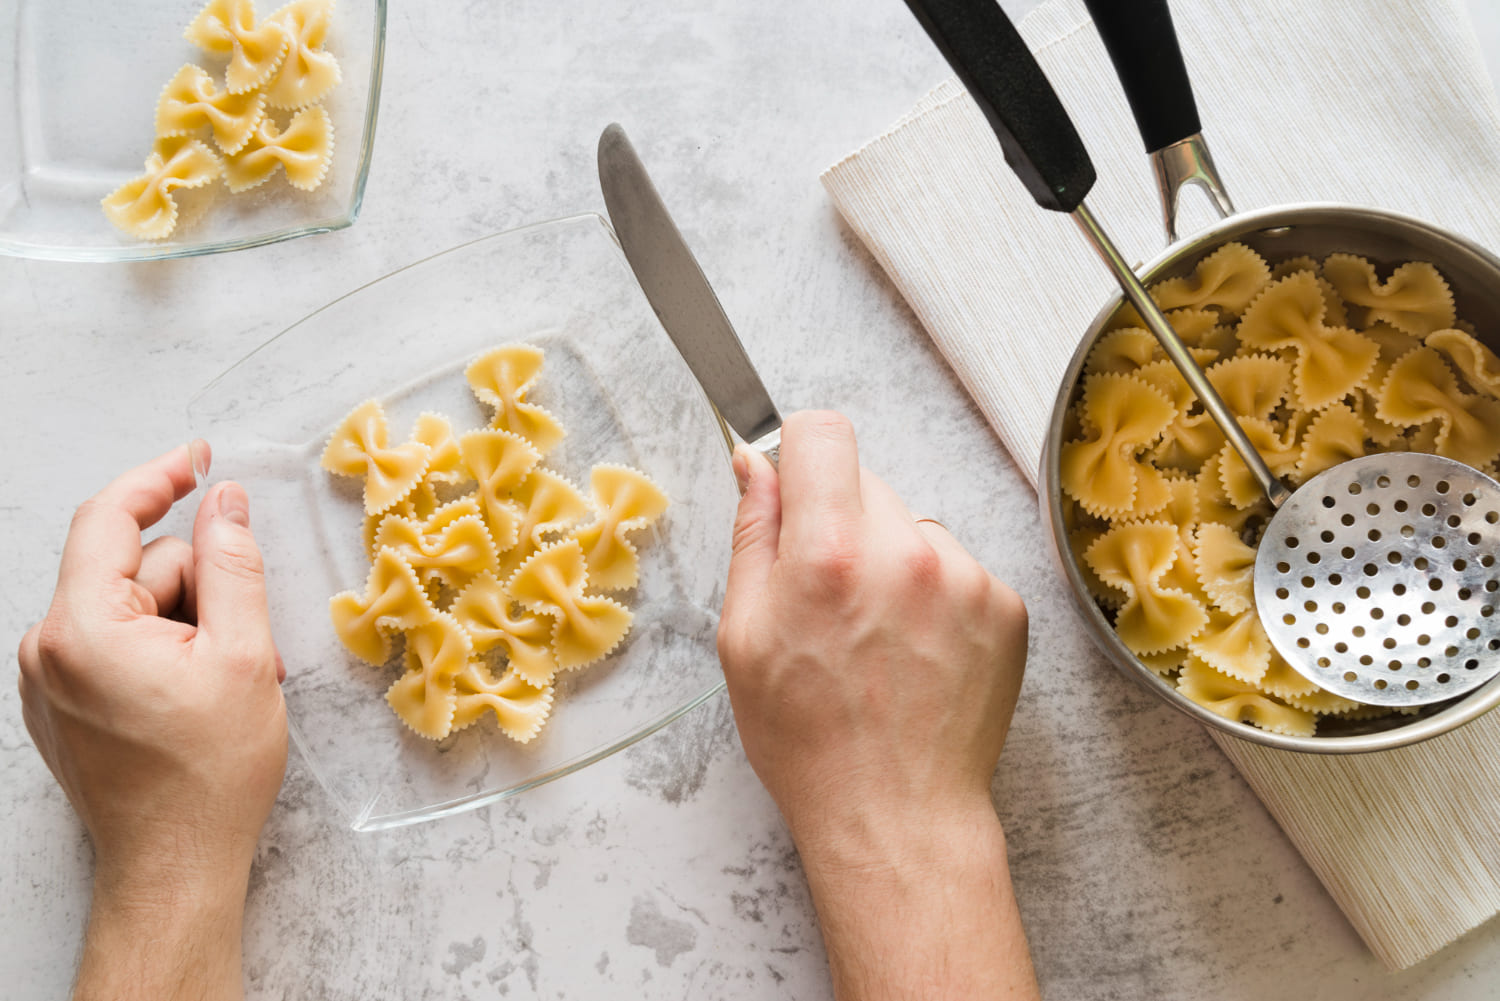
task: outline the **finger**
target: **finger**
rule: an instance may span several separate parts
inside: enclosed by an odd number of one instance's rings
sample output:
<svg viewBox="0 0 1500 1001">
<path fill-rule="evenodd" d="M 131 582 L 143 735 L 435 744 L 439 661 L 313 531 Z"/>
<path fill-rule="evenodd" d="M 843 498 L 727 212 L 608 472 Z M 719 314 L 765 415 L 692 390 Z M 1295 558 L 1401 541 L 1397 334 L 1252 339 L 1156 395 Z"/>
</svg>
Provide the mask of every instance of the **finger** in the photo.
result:
<svg viewBox="0 0 1500 1001">
<path fill-rule="evenodd" d="M 781 519 L 781 502 L 778 472 L 765 456 L 751 449 L 740 447 L 735 454 L 736 474 L 746 486 L 738 508 L 733 533 L 733 545 L 722 615 L 728 621 L 741 601 L 764 590 L 777 554 Z"/>
<path fill-rule="evenodd" d="M 198 631 L 210 637 L 216 647 L 253 656 L 273 652 L 261 555 L 250 529 L 248 496 L 238 484 L 224 481 L 210 490 L 200 505 L 194 525 L 192 545 Z"/>
<path fill-rule="evenodd" d="M 860 469 L 854 431 L 846 417 L 831 411 L 795 413 L 783 425 L 778 475 L 780 480 L 782 512 L 782 546 L 799 551 L 808 551 L 827 539 L 830 532 L 853 522 L 861 514 Z"/>
<path fill-rule="evenodd" d="M 195 577 L 192 545 L 181 539 L 173 536 L 163 536 L 153 540 L 143 548 L 139 569 L 133 578 L 154 598 L 157 615 L 191 621 L 195 619 Z"/>
<path fill-rule="evenodd" d="M 899 531 L 914 531 L 915 519 L 908 507 L 896 492 L 878 476 L 862 467 L 860 473 L 860 492 L 862 508 L 867 519 L 885 529 L 896 529 L 899 524 Z"/>
<path fill-rule="evenodd" d="M 62 556 L 59 577 L 59 591 L 95 585 L 114 575 L 130 577 L 138 571 L 141 552 L 140 533 L 165 515 L 173 504 L 193 490 L 196 484 L 191 447 L 181 446 L 125 473 L 79 507 L 72 522 Z"/>
<path fill-rule="evenodd" d="M 915 522 L 915 527 L 941 557 L 945 559 L 961 559 L 967 562 L 976 562 L 973 557 L 952 535 L 947 528 L 938 522 L 930 519 Z"/>
</svg>

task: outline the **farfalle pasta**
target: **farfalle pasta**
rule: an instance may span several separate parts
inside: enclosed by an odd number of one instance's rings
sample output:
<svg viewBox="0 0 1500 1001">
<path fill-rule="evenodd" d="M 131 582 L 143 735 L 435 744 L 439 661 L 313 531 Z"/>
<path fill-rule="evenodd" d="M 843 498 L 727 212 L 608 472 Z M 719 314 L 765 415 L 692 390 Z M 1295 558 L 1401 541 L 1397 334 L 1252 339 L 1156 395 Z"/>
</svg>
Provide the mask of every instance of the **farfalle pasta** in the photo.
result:
<svg viewBox="0 0 1500 1001">
<path fill-rule="evenodd" d="M 210 74 L 197 65 L 187 64 L 166 85 L 158 102 L 156 114 L 156 132 L 158 137 L 189 136 L 207 126 L 219 151 L 226 154 L 238 152 L 248 141 L 265 116 L 265 95 L 255 91 L 238 94 L 217 89 Z"/>
<path fill-rule="evenodd" d="M 227 88 L 232 93 L 243 93 L 259 87 L 268 81 L 281 65 L 290 43 L 288 33 L 282 25 L 273 21 L 257 22 L 253 0 L 210 0 L 183 32 L 186 39 L 210 55 L 228 59 L 225 75 Z"/>
<path fill-rule="evenodd" d="M 1482 469 L 1500 455 L 1500 399 L 1463 391 L 1454 372 L 1449 368 L 1438 351 L 1425 345 L 1408 353 L 1393 365 L 1376 398 L 1376 413 L 1379 418 L 1399 427 L 1417 428 L 1428 424 L 1436 429 L 1432 439 L 1433 452 Z"/>
<path fill-rule="evenodd" d="M 552 643 L 559 670 L 581 667 L 601 659 L 614 649 L 629 630 L 632 619 L 630 611 L 609 597 L 584 595 L 585 587 L 589 583 L 587 562 L 577 540 L 571 539 L 551 545 L 528 559 L 511 578 L 507 587 L 512 598 L 533 612 L 551 616 L 554 620 Z"/>
<path fill-rule="evenodd" d="M 230 192 L 241 193 L 269 181 L 279 166 L 284 171 L 288 182 L 293 187 L 309 191 L 320 185 L 331 161 L 333 146 L 332 124 L 326 110 L 320 106 L 313 106 L 297 112 L 283 130 L 268 119 L 262 120 L 241 150 L 225 157 L 224 176 Z"/>
<path fill-rule="evenodd" d="M 629 589 L 636 585 L 638 577 L 638 556 L 628 534 L 647 528 L 664 513 L 668 505 L 667 497 L 654 483 L 635 470 L 620 466 L 596 466 L 591 472 L 591 484 L 597 516 L 594 522 L 573 534 L 584 555 L 590 577 L 598 588 L 609 590 Z"/>
<path fill-rule="evenodd" d="M 1162 579 L 1179 558 L 1180 528 L 1169 522 L 1124 522 L 1098 538 L 1082 557 L 1103 583 L 1123 592 L 1127 598 L 1116 614 L 1115 626 L 1124 644 L 1137 654 L 1157 654 L 1186 644 L 1208 623 L 1208 614 L 1201 604 L 1188 592 L 1162 584 Z"/>
<path fill-rule="evenodd" d="M 268 104 L 276 109 L 298 110 L 320 102 L 341 80 L 341 71 L 337 59 L 324 49 L 332 12 L 331 0 L 294 0 L 267 17 L 267 23 L 280 26 L 289 40 L 287 52 L 274 76 L 263 85 Z"/>
<path fill-rule="evenodd" d="M 1360 385 L 1374 365 L 1379 352 L 1378 345 L 1355 330 L 1328 323 L 1325 290 L 1318 278 L 1309 272 L 1296 272 L 1267 286 L 1244 313 L 1237 332 L 1242 345 L 1265 350 L 1285 350 L 1293 355 L 1292 385 L 1299 405 L 1307 409 L 1320 409 L 1341 398 Z"/>
<path fill-rule="evenodd" d="M 262 186 L 281 167 L 290 187 L 311 192 L 323 183 L 335 152 L 332 121 L 321 103 L 341 79 L 337 58 L 324 49 L 333 10 L 333 0 L 294 0 L 262 20 L 257 18 L 253 0 L 209 0 L 188 26 L 183 35 L 207 57 L 224 64 L 221 77 L 193 63 L 182 65 L 163 88 L 155 112 L 155 147 L 145 176 L 134 179 L 101 200 L 105 215 L 118 229 L 142 239 L 163 240 L 173 233 L 180 216 L 172 192 L 178 188 L 199 187 L 221 176 L 231 194 Z M 164 145 L 174 152 L 191 149 L 194 169 L 189 173 Z"/>
<path fill-rule="evenodd" d="M 665 493 L 642 472 L 610 463 L 592 468 L 588 495 L 562 475 L 541 465 L 544 450 L 562 440 L 562 424 L 526 398 L 543 371 L 544 353 L 530 345 L 512 344 L 487 352 L 468 367 L 468 380 L 477 400 L 496 410 L 496 425 L 457 433 L 446 416 L 419 414 L 408 441 L 390 444 L 386 414 L 377 400 L 362 402 L 335 427 L 321 457 L 324 469 L 363 481 L 363 546 L 373 562 L 362 591 L 348 591 L 330 599 L 330 618 L 336 636 L 357 658 L 379 666 L 393 660 L 395 635 L 404 635 L 400 674 L 386 690 L 386 702 L 409 729 L 437 741 L 490 713 L 501 731 L 522 744 L 534 738 L 550 715 L 557 673 L 587 667 L 610 655 L 628 637 L 634 615 L 620 597 L 638 585 L 640 571 L 634 535 L 663 518 L 669 503 Z"/>
<path fill-rule="evenodd" d="M 1186 697 L 1229 719 L 1285 734 L 1312 735 L 1320 718 L 1365 719 L 1388 712 L 1334 696 L 1293 670 L 1269 642 L 1254 606 L 1254 565 L 1260 533 L 1274 512 L 1253 477 L 1131 307 L 1122 307 L 1086 357 L 1077 401 L 1065 416 L 1059 467 L 1068 540 L 1089 593 L 1136 657 Z M 1454 315 L 1453 295 L 1436 267 L 1421 261 L 1384 266 L 1347 254 L 1268 263 L 1244 245 L 1229 244 L 1203 260 L 1190 275 L 1157 283 L 1150 291 L 1275 475 L 1296 486 L 1341 462 L 1384 450 L 1420 450 L 1441 454 L 1492 472 L 1500 465 L 1500 358 Z"/>
<path fill-rule="evenodd" d="M 1410 335 L 1424 337 L 1438 330 L 1452 327 L 1455 321 L 1454 301 L 1451 290 L 1436 268 L 1428 262 L 1408 262 L 1396 268 L 1385 281 L 1378 281 L 1374 264 L 1364 259 L 1350 254 L 1333 254 L 1323 263 L 1322 274 L 1345 303 L 1362 311 L 1365 324 L 1383 321 Z"/>
<path fill-rule="evenodd" d="M 178 138 L 159 139 L 145 163 L 145 172 L 106 196 L 101 202 L 105 215 L 118 227 L 146 239 L 165 239 L 176 226 L 179 210 L 174 194 L 179 189 L 201 187 L 222 175 L 223 166 L 218 157 L 201 142 Z"/>
<path fill-rule="evenodd" d="M 1086 379 L 1081 413 L 1087 436 L 1064 445 L 1059 459 L 1065 489 L 1087 512 L 1099 516 L 1149 513 L 1167 503 L 1165 477 L 1142 459 L 1140 453 L 1156 440 L 1177 414 L 1168 398 L 1145 382 L 1125 374 L 1101 373 Z"/>
<path fill-rule="evenodd" d="M 337 475 L 364 478 L 364 507 L 367 515 L 375 515 L 410 497 L 427 472 L 432 450 L 427 445 L 414 441 L 392 447 L 388 443 L 388 428 L 384 412 L 377 400 L 369 400 L 352 410 L 335 429 L 324 449 L 320 461 L 321 467 Z"/>
<path fill-rule="evenodd" d="M 542 363 L 541 351 L 529 345 L 506 345 L 486 353 L 473 361 L 466 370 L 466 377 L 476 397 L 496 410 L 491 427 L 518 435 L 527 441 L 543 456 L 563 439 L 565 432 L 560 422 L 544 409 L 526 400 L 527 393 L 538 376 Z"/>
</svg>

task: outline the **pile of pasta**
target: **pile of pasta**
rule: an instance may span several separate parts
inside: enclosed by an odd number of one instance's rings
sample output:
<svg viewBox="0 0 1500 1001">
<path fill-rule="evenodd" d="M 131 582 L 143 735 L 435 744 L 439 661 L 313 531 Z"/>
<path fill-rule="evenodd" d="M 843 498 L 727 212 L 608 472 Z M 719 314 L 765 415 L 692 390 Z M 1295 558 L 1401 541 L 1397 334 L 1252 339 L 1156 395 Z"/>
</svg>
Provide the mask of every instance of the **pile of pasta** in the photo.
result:
<svg viewBox="0 0 1500 1001">
<path fill-rule="evenodd" d="M 185 37 L 211 57 L 227 60 L 222 80 L 192 62 L 181 67 L 163 89 L 155 113 L 155 140 L 143 173 L 109 194 L 101 202 L 106 217 L 118 228 L 141 239 L 160 240 L 172 235 L 179 217 L 175 191 L 201 187 L 222 177 L 231 193 L 241 193 L 267 182 L 280 166 L 293 187 L 310 192 L 321 185 L 333 156 L 334 140 L 331 119 L 321 103 L 342 78 L 337 59 L 324 49 L 334 0 L 294 0 L 258 22 L 252 0 L 210 0 L 185 30 Z"/>
<path fill-rule="evenodd" d="M 526 398 L 542 370 L 544 353 L 533 345 L 511 344 L 492 349 L 469 364 L 465 376 L 475 396 L 495 412 L 489 426 L 455 435 L 449 419 L 429 412 L 419 415 L 409 441 L 391 445 L 385 413 L 373 399 L 358 406 L 341 421 L 326 445 L 320 464 L 332 473 L 364 479 L 364 543 L 372 563 L 363 591 L 344 592 L 330 599 L 332 628 L 349 651 L 373 665 L 385 665 L 393 655 L 393 634 L 404 634 L 403 671 L 385 694 L 389 705 L 414 733 L 436 740 L 472 724 L 489 710 L 504 733 L 523 744 L 533 739 L 550 714 L 556 673 L 592 665 L 612 652 L 632 628 L 632 612 L 605 593 L 629 592 L 639 581 L 639 559 L 631 536 L 658 520 L 669 506 L 666 494 L 643 473 L 621 465 L 596 465 L 590 472 L 591 498 L 540 461 L 566 434 L 558 418 Z"/>
<path fill-rule="evenodd" d="M 1132 308 L 1125 307 L 1091 350 L 1083 369 L 1081 393 L 1067 416 L 1060 468 L 1069 538 L 1090 591 L 1129 650 L 1189 699 L 1223 716 L 1281 734 L 1311 736 L 1322 717 L 1365 718 L 1389 713 L 1327 693 L 1289 667 L 1271 644 L 1256 613 L 1253 584 L 1256 544 L 1273 511 L 1252 476 Z M 1271 469 L 1294 486 L 1341 462 L 1379 451 L 1415 450 L 1447 456 L 1494 475 L 1500 452 L 1500 361 L 1455 314 L 1453 294 L 1435 266 L 1424 262 L 1403 263 L 1382 279 L 1370 261 L 1346 253 L 1270 264 L 1244 245 L 1228 244 L 1201 261 L 1191 275 L 1154 284 L 1151 293 Z"/>
</svg>

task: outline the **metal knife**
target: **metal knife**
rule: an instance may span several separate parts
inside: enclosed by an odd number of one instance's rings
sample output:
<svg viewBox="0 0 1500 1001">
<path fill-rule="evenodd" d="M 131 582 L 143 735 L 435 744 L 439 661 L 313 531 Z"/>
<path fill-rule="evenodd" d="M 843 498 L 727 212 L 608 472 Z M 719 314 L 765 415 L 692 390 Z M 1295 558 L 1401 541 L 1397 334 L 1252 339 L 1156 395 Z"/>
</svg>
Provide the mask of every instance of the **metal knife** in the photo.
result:
<svg viewBox="0 0 1500 1001">
<path fill-rule="evenodd" d="M 622 127 L 613 123 L 604 130 L 598 145 L 598 170 L 607 211 L 623 252 L 656 315 L 721 417 L 744 441 L 776 462 L 778 458 L 782 420 L 716 296 L 669 213 Z"/>
</svg>

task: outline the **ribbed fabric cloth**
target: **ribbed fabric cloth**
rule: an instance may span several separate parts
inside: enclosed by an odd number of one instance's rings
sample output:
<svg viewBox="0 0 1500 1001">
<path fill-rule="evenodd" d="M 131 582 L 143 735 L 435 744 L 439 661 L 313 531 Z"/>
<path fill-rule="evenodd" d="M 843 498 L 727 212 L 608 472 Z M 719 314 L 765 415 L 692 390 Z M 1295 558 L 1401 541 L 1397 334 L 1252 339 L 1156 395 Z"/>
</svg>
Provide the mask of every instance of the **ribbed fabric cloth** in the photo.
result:
<svg viewBox="0 0 1500 1001">
<path fill-rule="evenodd" d="M 1410 214 L 1494 248 L 1500 247 L 1500 112 L 1461 0 L 1421 0 L 1372 6 L 1331 0 L 1243 3 L 1177 0 L 1172 7 L 1209 142 L 1226 185 L 1240 210 L 1308 200 L 1370 205 Z M 888 273 L 1021 468 L 1035 480 L 1054 396 L 1078 339 L 1117 288 L 1069 218 L 1037 208 L 1010 172 L 981 113 L 954 80 L 940 85 L 886 133 L 826 171 L 822 180 L 845 219 Z M 1342 757 L 1296 755 L 1213 734 L 1378 958 L 1393 969 L 1412 965 L 1500 911 L 1500 717 L 1499 711 L 1440 738 L 1398 751 Z M 1154 181 L 1121 89 L 1080 0 L 1050 0 L 1024 20 L 1020 28 L 1065 103 L 1101 174 L 1088 203 L 1128 259 L 1154 258 L 1164 243 Z M 1188 188 L 1180 230 L 1212 218 L 1196 189 Z"/>
</svg>

